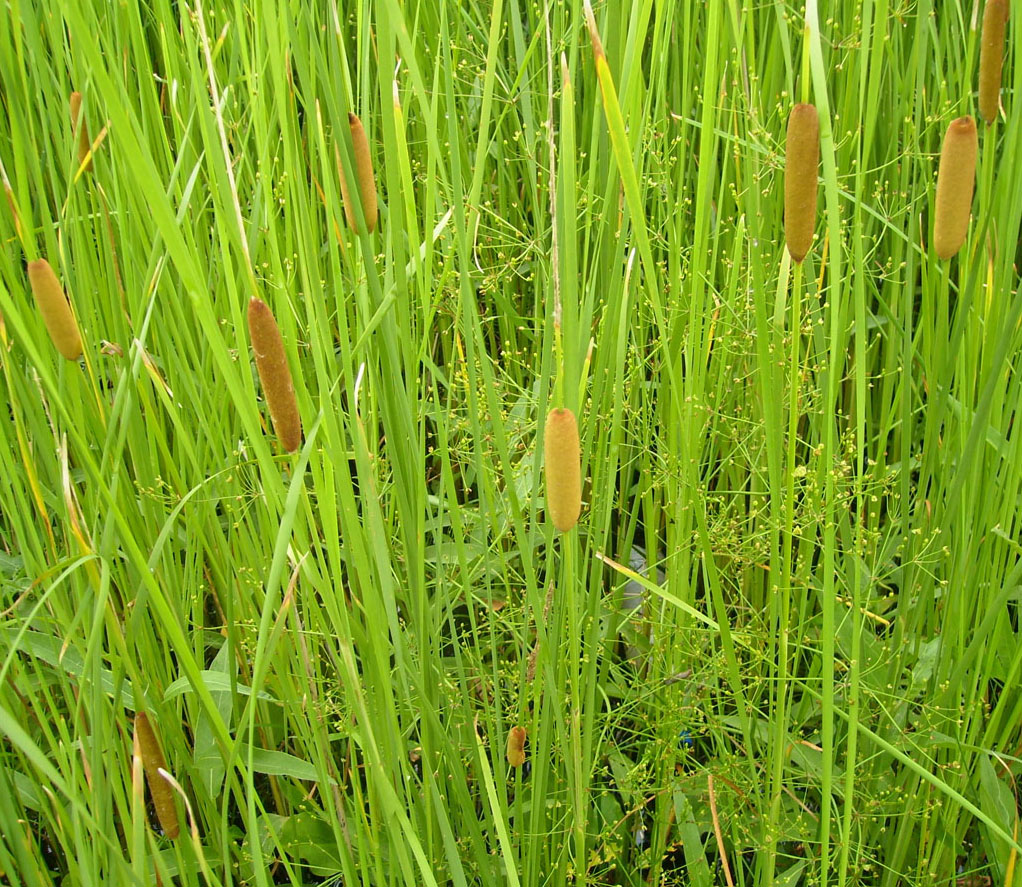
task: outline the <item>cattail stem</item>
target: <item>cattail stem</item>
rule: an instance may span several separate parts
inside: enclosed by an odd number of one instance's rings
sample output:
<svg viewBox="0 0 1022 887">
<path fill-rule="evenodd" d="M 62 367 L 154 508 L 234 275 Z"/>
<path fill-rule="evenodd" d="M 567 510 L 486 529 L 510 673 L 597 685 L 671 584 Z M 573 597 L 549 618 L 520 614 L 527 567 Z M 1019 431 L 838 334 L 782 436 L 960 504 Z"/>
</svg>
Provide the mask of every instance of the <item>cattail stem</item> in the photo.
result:
<svg viewBox="0 0 1022 887">
<path fill-rule="evenodd" d="M 168 769 L 154 729 L 145 712 L 137 712 L 134 720 L 135 740 L 139 749 L 143 766 L 160 825 L 167 837 L 173 840 L 179 836 L 179 821 L 174 799 L 174 791 L 167 781 L 159 774 L 158 769 Z"/>
<path fill-rule="evenodd" d="M 981 36 L 979 87 L 979 112 L 987 124 L 991 124 L 998 114 L 1002 74 L 1003 50 L 1008 12 L 1007 0 L 987 0 L 984 11 Z"/>
<path fill-rule="evenodd" d="M 369 234 L 374 231 L 377 222 L 378 210 L 376 186 L 367 136 L 360 120 L 355 114 L 349 112 L 348 116 L 358 189 L 358 196 Z M 359 229 L 350 191 L 340 159 L 338 157 L 338 169 L 346 219 L 350 228 L 357 233 Z"/>
<path fill-rule="evenodd" d="M 809 251 L 815 227 L 819 154 L 819 123 L 817 110 L 814 105 L 801 103 L 793 107 L 789 117 L 786 139 L 784 225 L 787 248 L 794 261 L 800 263 Z"/>
<path fill-rule="evenodd" d="M 301 445 L 301 422 L 291 374 L 287 361 L 279 328 L 269 307 L 259 299 L 253 296 L 248 305 L 248 324 L 253 352 L 262 388 L 277 438 L 286 451 L 293 452 Z"/>
<path fill-rule="evenodd" d="M 934 214 L 934 249 L 940 259 L 949 259 L 959 250 L 966 236 L 970 215 L 973 193 L 978 146 L 978 139 L 975 123 L 972 117 L 966 116 L 952 121 L 946 133 L 939 162 Z"/>
<path fill-rule="evenodd" d="M 80 93 L 76 91 L 71 93 L 69 104 L 72 124 L 72 131 L 77 141 L 77 153 L 79 164 L 85 172 L 92 168 L 92 158 L 90 157 L 91 143 L 84 115 L 81 111 L 82 103 L 82 98 Z"/>
<path fill-rule="evenodd" d="M 575 525 L 581 512 L 581 479 L 580 446 L 577 422 L 574 414 L 570 409 L 560 408 L 550 410 L 546 421 L 544 437 L 547 512 L 557 530 L 563 533 L 570 531 Z"/>
<path fill-rule="evenodd" d="M 51 338 L 58 351 L 67 359 L 73 361 L 77 360 L 82 352 L 82 343 L 80 333 L 69 303 L 52 268 L 46 258 L 28 262 L 27 271 L 33 295 Z"/>
</svg>

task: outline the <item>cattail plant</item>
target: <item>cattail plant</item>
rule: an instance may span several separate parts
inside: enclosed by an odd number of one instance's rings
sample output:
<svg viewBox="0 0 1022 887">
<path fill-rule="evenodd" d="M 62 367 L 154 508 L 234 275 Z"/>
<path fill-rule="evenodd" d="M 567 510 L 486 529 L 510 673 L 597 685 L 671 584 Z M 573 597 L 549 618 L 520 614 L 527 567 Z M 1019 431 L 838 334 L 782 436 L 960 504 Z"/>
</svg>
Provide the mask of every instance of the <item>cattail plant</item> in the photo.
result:
<svg viewBox="0 0 1022 887">
<path fill-rule="evenodd" d="M 817 185 L 819 154 L 819 123 L 817 110 L 814 105 L 801 103 L 793 107 L 789 117 L 786 139 L 784 223 L 787 248 L 794 261 L 800 263 L 809 251 L 815 226 L 817 199 Z"/>
<path fill-rule="evenodd" d="M 987 0 L 984 11 L 982 27 L 979 82 L 979 112 L 987 124 L 991 124 L 998 114 L 1002 72 L 1003 49 L 1008 11 L 1008 0 Z"/>
<path fill-rule="evenodd" d="M 576 525 L 581 509 L 581 479 L 580 444 L 576 417 L 570 409 L 556 408 L 550 411 L 545 424 L 544 443 L 547 512 L 557 530 L 563 533 L 570 531 Z"/>
<path fill-rule="evenodd" d="M 248 326 L 258 374 L 275 432 L 280 443 L 289 453 L 301 446 L 301 422 L 291 374 L 287 361 L 280 332 L 270 308 L 260 299 L 252 297 L 248 306 Z"/>
<path fill-rule="evenodd" d="M 157 736 L 145 712 L 137 712 L 134 721 L 134 741 L 137 753 L 141 759 L 160 826 L 169 839 L 176 839 L 179 834 L 179 823 L 173 788 L 159 773 L 159 769 L 167 770 L 166 763 Z"/>
<path fill-rule="evenodd" d="M 89 155 L 91 148 L 91 143 L 84 115 L 81 111 L 82 99 L 80 92 L 75 91 L 71 93 L 69 105 L 72 124 L 72 131 L 77 141 L 77 153 L 80 166 L 84 164 L 84 170 L 89 171 L 92 166 L 92 159 Z"/>
<path fill-rule="evenodd" d="M 507 740 L 506 751 L 507 762 L 512 767 L 517 768 L 521 767 L 525 763 L 526 757 L 524 747 L 526 739 L 526 731 L 524 727 L 518 726 L 513 726 L 509 732 Z"/>
<path fill-rule="evenodd" d="M 964 241 L 968 227 L 973 193 L 978 146 L 977 132 L 974 120 L 970 115 L 952 121 L 944 138 L 939 164 L 934 213 L 935 218 L 933 239 L 935 252 L 940 259 L 950 259 L 959 249 Z"/>
<path fill-rule="evenodd" d="M 367 137 L 360 119 L 353 113 L 348 114 L 358 190 L 358 195 L 369 234 L 373 232 L 376 225 L 378 212 L 376 186 Z M 346 219 L 350 228 L 357 233 L 358 226 L 351 195 L 342 165 L 338 156 L 338 169 Z"/>
<path fill-rule="evenodd" d="M 77 360 L 82 352 L 82 342 L 78 327 L 69 303 L 52 268 L 46 259 L 38 259 L 28 263 L 27 271 L 32 292 L 51 338 L 58 351 L 67 359 L 73 361 Z"/>
</svg>

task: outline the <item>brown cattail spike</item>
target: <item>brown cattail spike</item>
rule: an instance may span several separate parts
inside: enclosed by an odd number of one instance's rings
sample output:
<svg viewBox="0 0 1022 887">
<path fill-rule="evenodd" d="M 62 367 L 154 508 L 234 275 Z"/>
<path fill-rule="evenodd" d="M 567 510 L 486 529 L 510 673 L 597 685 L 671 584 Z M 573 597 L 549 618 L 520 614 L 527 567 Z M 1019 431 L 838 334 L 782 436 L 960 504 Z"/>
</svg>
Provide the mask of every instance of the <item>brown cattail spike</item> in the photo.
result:
<svg viewBox="0 0 1022 887">
<path fill-rule="evenodd" d="M 30 284 L 35 300 L 51 338 L 58 351 L 68 360 L 77 360 L 82 352 L 82 342 L 77 324 L 68 301 L 52 268 L 46 259 L 39 259 L 28 263 L 27 270 Z"/>
<path fill-rule="evenodd" d="M 174 797 L 174 790 L 166 780 L 158 773 L 159 769 L 168 770 L 157 736 L 145 712 L 137 712 L 134 721 L 135 740 L 138 746 L 150 791 L 161 828 L 169 839 L 176 839 L 179 834 L 179 822 Z"/>
<path fill-rule="evenodd" d="M 809 251 L 815 227 L 819 154 L 819 122 L 816 107 L 810 104 L 796 104 L 790 113 L 786 139 L 784 223 L 787 248 L 794 261 L 801 262 Z"/>
<path fill-rule="evenodd" d="M 70 97 L 70 110 L 73 132 L 77 138 L 77 152 L 79 165 L 85 164 L 83 169 L 88 172 L 92 166 L 92 160 L 89 154 L 92 146 L 84 116 L 81 111 L 82 101 L 81 94 L 75 90 Z"/>
<path fill-rule="evenodd" d="M 581 511 L 581 475 L 579 434 L 575 416 L 570 409 L 559 408 L 550 410 L 545 425 L 545 448 L 546 505 L 549 517 L 558 531 L 567 533 L 575 526 Z"/>
<path fill-rule="evenodd" d="M 979 84 L 979 112 L 987 124 L 991 124 L 998 114 L 1002 72 L 1003 49 L 1008 11 L 1008 0 L 987 0 L 984 11 L 981 42 Z"/>
<path fill-rule="evenodd" d="M 508 735 L 506 750 L 507 761 L 510 766 L 516 768 L 521 767 L 525 762 L 526 757 L 524 747 L 526 739 L 526 731 L 524 727 L 516 726 L 511 728 Z"/>
<path fill-rule="evenodd" d="M 936 254 L 940 259 L 950 259 L 959 249 L 964 241 L 968 227 L 973 193 L 978 146 L 978 139 L 975 123 L 972 117 L 966 116 L 952 121 L 945 136 L 939 163 L 934 213 L 935 217 L 933 241 Z"/>
<path fill-rule="evenodd" d="M 301 442 L 301 422 L 291 376 L 278 326 L 269 307 L 259 299 L 253 296 L 248 305 L 248 324 L 253 351 L 260 381 L 276 435 L 284 449 L 291 452 L 297 449 Z"/>
<path fill-rule="evenodd" d="M 348 114 L 359 196 L 368 231 L 372 234 L 376 225 L 378 213 L 376 186 L 367 137 L 360 119 L 353 113 Z M 357 233 L 358 227 L 351 196 L 343 168 L 338 157 L 338 169 L 346 219 L 350 228 Z"/>
</svg>

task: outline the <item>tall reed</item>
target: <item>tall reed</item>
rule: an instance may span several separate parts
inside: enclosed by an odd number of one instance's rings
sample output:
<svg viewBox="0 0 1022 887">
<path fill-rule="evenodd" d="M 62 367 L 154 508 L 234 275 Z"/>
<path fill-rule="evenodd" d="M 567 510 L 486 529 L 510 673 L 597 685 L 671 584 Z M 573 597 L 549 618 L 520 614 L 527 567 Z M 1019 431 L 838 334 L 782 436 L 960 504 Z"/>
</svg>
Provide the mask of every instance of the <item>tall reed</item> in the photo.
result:
<svg viewBox="0 0 1022 887">
<path fill-rule="evenodd" d="M 179 823 L 173 788 L 159 773 L 159 769 L 168 770 L 157 735 L 145 712 L 137 712 L 134 721 L 134 734 L 137 753 L 140 755 L 159 823 L 168 839 L 176 839 L 179 834 Z"/>
<path fill-rule="evenodd" d="M 47 260 L 41 258 L 28 263 L 27 271 L 32 292 L 51 339 L 59 352 L 68 360 L 75 361 L 82 355 L 82 342 L 78 326 L 63 290 L 52 268 Z"/>
<path fill-rule="evenodd" d="M 253 352 L 261 384 L 275 433 L 282 447 L 290 453 L 300 447 L 302 428 L 291 374 L 287 361 L 281 334 L 270 308 L 260 299 L 252 297 L 248 306 L 248 325 Z"/>
<path fill-rule="evenodd" d="M 84 165 L 84 171 L 92 169 L 92 159 L 89 154 L 91 147 L 91 143 L 84 115 L 81 110 L 82 106 L 82 96 L 77 90 L 71 93 L 69 102 L 73 136 L 76 137 L 78 162 L 80 166 Z"/>
<path fill-rule="evenodd" d="M 793 107 L 789 117 L 786 139 L 784 225 L 787 248 L 795 262 L 802 262 L 810 249 L 815 225 L 817 202 L 817 184 L 819 157 L 819 123 L 817 110 L 814 105 L 801 103 Z"/>
<path fill-rule="evenodd" d="M 576 417 L 570 409 L 556 408 L 550 411 L 545 424 L 544 443 L 547 512 L 557 530 L 563 533 L 570 531 L 575 525 L 581 512 L 581 481 L 580 444 Z"/>
<path fill-rule="evenodd" d="M 998 114 L 1002 74 L 1003 51 L 1008 11 L 1007 0 L 987 0 L 984 11 L 982 27 L 979 82 L 979 108 L 980 114 L 987 124 L 991 124 Z"/>
<path fill-rule="evenodd" d="M 377 222 L 378 210 L 376 186 L 367 136 L 360 120 L 355 114 L 349 113 L 348 117 L 356 172 L 358 195 L 369 234 L 374 231 Z M 338 159 L 338 168 L 345 214 L 348 225 L 353 231 L 358 232 L 357 220 L 348 183 L 342 165 Z"/>
<path fill-rule="evenodd" d="M 939 163 L 934 212 L 934 250 L 940 259 L 949 259 L 958 251 L 965 239 L 967 233 L 972 201 L 978 148 L 978 140 L 975 122 L 971 116 L 965 116 L 952 121 L 945 135 Z"/>
</svg>

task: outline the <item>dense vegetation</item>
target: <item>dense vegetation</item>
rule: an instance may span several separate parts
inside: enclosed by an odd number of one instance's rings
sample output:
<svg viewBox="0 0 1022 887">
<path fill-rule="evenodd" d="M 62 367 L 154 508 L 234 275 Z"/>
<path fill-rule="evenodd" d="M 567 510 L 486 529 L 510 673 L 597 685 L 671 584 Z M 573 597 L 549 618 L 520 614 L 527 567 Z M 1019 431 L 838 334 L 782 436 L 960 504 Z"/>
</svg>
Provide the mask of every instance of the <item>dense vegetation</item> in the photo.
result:
<svg viewBox="0 0 1022 887">
<path fill-rule="evenodd" d="M 714 885 L 1017 884 L 1022 584 L 1019 14 L 984 30 L 984 2 L 973 0 L 372 0 L 370 3 L 13 0 L 0 12 L 0 884 Z M 785 136 L 793 106 L 816 107 L 818 134 L 806 127 L 787 223 L 801 245 L 785 248 Z M 976 128 L 949 154 L 934 239 L 941 146 L 960 117 Z M 582 514 L 568 409 L 578 419 Z M 793 206 L 809 207 L 810 228 L 793 227 Z"/>
</svg>

